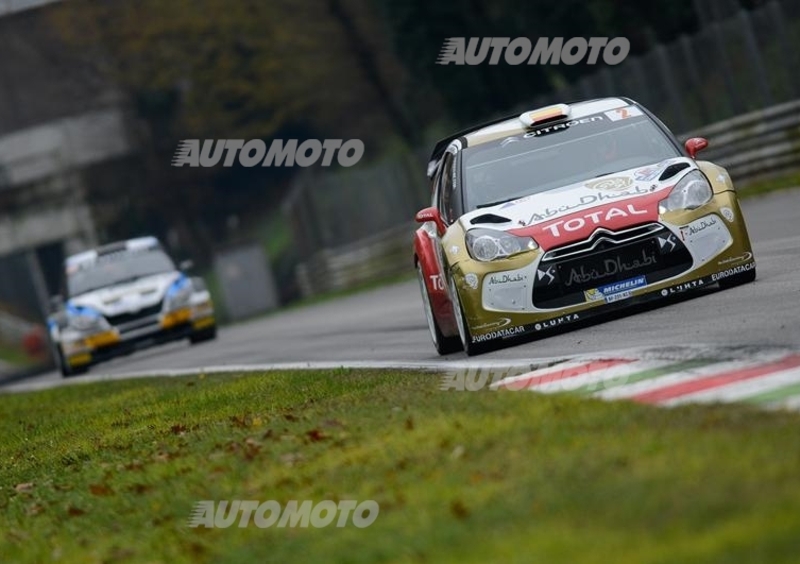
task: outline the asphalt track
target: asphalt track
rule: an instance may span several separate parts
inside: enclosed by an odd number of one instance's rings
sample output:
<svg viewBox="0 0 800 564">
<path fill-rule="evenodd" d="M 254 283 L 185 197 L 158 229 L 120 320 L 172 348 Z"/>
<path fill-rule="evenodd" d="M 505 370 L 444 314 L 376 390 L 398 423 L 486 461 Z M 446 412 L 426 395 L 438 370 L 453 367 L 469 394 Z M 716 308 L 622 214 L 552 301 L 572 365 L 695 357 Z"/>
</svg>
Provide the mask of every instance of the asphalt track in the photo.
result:
<svg viewBox="0 0 800 564">
<path fill-rule="evenodd" d="M 537 359 L 600 355 L 609 351 L 655 347 L 679 349 L 682 345 L 723 347 L 728 351 L 740 350 L 744 358 L 752 351 L 781 346 L 798 349 L 800 345 L 800 188 L 748 199 L 743 204 L 757 262 L 758 280 L 754 283 L 724 291 L 711 292 L 678 302 L 468 359 L 468 366 L 487 366 L 500 363 L 517 364 L 537 364 Z M 184 342 L 146 350 L 92 368 L 89 379 L 122 377 L 138 373 L 156 374 L 214 367 L 266 366 L 277 363 L 314 364 L 441 365 L 447 367 L 464 366 L 467 358 L 462 352 L 439 358 L 431 345 L 415 280 L 315 305 L 281 312 L 221 330 L 217 341 L 193 347 Z M 5 385 L 7 391 L 50 387 L 63 381 L 60 375 L 53 372 Z M 82 381 L 85 376 L 69 380 Z"/>
</svg>

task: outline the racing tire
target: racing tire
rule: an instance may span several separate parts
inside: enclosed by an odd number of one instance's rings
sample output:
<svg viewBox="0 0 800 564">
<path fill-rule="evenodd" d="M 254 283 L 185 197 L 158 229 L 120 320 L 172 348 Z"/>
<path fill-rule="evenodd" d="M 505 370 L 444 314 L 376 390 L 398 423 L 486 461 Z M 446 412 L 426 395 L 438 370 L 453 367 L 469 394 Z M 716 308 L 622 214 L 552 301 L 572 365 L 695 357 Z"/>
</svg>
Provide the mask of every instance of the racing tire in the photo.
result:
<svg viewBox="0 0 800 564">
<path fill-rule="evenodd" d="M 444 336 L 433 313 L 430 297 L 425 282 L 422 268 L 417 264 L 416 268 L 422 296 L 424 310 L 432 341 L 438 354 L 444 356 L 458 351 L 462 349 L 462 344 L 459 336 Z"/>
<path fill-rule="evenodd" d="M 449 281 L 449 285 L 454 312 L 459 332 L 459 335 L 464 352 L 469 356 L 474 356 L 486 352 L 490 348 L 486 345 L 479 345 L 472 342 L 472 336 L 470 332 L 469 327 L 460 302 L 460 298 L 453 278 L 451 277 Z"/>
<path fill-rule="evenodd" d="M 722 280 L 718 282 L 720 289 L 728 289 L 737 286 L 753 282 L 756 280 L 756 268 L 730 277 Z"/>
<path fill-rule="evenodd" d="M 66 361 L 59 345 L 55 345 L 55 350 L 54 354 L 59 370 L 64 378 L 80 375 L 88 372 L 88 366 L 77 367 L 71 367 Z"/>
<path fill-rule="evenodd" d="M 216 324 L 210 327 L 196 332 L 189 336 L 189 340 L 192 345 L 198 344 L 216 339 L 217 333 L 217 329 Z"/>
</svg>

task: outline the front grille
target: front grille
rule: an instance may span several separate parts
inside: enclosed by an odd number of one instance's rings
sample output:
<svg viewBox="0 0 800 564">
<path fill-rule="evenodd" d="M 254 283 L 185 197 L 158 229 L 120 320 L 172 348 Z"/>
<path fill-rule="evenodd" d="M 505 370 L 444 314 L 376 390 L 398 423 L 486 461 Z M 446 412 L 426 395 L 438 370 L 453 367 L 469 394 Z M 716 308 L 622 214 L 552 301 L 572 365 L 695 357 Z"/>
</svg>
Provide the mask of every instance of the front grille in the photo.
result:
<svg viewBox="0 0 800 564">
<path fill-rule="evenodd" d="M 660 224 L 652 223 L 614 232 L 603 228 L 597 229 L 589 239 L 563 246 L 546 252 L 542 261 L 550 261 L 556 259 L 582 255 L 595 250 L 600 250 L 649 236 L 662 231 L 664 228 Z"/>
<path fill-rule="evenodd" d="M 160 313 L 162 309 L 162 301 L 154 305 L 144 308 L 134 313 L 126 313 L 113 316 L 106 316 L 107 321 L 113 326 L 127 325 L 131 322 L 142 320 L 144 319 Z"/>
<path fill-rule="evenodd" d="M 536 307 L 544 309 L 558 308 L 579 304 L 586 301 L 585 291 L 644 275 L 648 284 L 671 278 L 689 269 L 693 262 L 691 255 L 679 238 L 659 224 L 651 224 L 617 232 L 598 230 L 589 240 L 549 251 L 540 263 L 533 290 L 533 302 Z"/>
</svg>

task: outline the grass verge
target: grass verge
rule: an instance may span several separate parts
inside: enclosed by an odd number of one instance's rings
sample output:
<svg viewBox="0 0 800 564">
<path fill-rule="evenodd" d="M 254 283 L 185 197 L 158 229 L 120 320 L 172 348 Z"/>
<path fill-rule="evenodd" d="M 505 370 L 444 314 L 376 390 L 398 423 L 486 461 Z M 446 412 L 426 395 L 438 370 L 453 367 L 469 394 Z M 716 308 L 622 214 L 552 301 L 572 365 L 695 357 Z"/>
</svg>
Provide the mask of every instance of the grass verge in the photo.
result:
<svg viewBox="0 0 800 564">
<path fill-rule="evenodd" d="M 788 173 L 772 178 L 764 179 L 743 185 L 741 188 L 736 188 L 741 198 L 747 198 L 767 194 L 772 192 L 790 189 L 800 186 L 800 173 Z"/>
<path fill-rule="evenodd" d="M 0 553 L 6 562 L 288 562 L 568 562 L 627 563 L 796 562 L 800 546 L 800 414 L 762 412 L 740 406 L 688 407 L 670 410 L 619 402 L 607 403 L 568 396 L 539 396 L 523 392 L 439 392 L 439 377 L 430 374 L 340 370 L 135 380 L 70 386 L 36 393 L 0 396 L 0 484 Z M 190 528 L 185 524 L 196 501 L 263 500 L 377 500 L 381 512 L 371 527 L 283 528 Z"/>
</svg>

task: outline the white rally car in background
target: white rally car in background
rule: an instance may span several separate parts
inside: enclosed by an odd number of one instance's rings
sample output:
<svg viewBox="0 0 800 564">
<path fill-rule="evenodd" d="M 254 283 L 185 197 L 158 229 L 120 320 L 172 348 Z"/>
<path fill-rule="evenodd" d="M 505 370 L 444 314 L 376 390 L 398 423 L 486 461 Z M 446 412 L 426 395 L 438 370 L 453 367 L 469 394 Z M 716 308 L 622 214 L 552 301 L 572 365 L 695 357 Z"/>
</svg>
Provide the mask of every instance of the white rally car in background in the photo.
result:
<svg viewBox="0 0 800 564">
<path fill-rule="evenodd" d="M 202 279 L 189 277 L 176 267 L 157 239 L 149 236 L 107 245 L 68 257 L 65 262 L 64 298 L 56 298 L 55 310 L 48 319 L 49 334 L 55 359 L 64 377 L 84 372 L 93 364 L 151 345 L 187 338 L 193 343 L 214 339 L 217 334 L 213 303 Z"/>
</svg>

